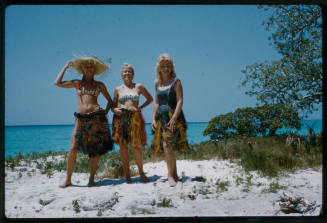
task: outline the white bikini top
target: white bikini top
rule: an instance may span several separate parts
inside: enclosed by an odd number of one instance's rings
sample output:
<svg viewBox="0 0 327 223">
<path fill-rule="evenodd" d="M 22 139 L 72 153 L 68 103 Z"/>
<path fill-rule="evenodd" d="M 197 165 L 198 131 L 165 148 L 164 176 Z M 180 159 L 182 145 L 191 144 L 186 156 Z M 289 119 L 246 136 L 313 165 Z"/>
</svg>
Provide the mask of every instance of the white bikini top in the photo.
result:
<svg viewBox="0 0 327 223">
<path fill-rule="evenodd" d="M 138 102 L 139 98 L 139 95 L 136 93 L 127 93 L 119 95 L 118 100 L 119 102 L 123 102 L 128 100 L 132 100 L 133 101 Z"/>
</svg>

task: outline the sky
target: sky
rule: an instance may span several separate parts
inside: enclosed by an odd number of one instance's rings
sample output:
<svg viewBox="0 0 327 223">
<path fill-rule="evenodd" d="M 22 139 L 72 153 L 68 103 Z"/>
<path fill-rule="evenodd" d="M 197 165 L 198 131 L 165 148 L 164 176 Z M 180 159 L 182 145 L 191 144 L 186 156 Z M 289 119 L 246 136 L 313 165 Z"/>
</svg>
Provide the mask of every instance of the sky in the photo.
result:
<svg viewBox="0 0 327 223">
<path fill-rule="evenodd" d="M 95 79 L 104 82 L 109 93 L 113 97 L 114 88 L 122 84 L 120 73 L 123 63 L 127 62 L 135 68 L 134 82 L 143 84 L 154 97 L 155 67 L 157 58 L 163 53 L 168 53 L 173 59 L 177 76 L 181 80 L 184 96 L 183 111 L 188 122 L 206 122 L 216 116 L 232 112 L 239 108 L 256 106 L 256 99 L 245 94 L 247 87 L 239 87 L 244 76 L 241 70 L 256 62 L 271 61 L 281 58 L 269 43 L 268 37 L 271 35 L 261 23 L 269 16 L 269 11 L 260 10 L 254 5 L 24 5 L 17 5 L 6 8 L 5 13 L 5 125 L 46 125 L 73 124 L 75 120 L 73 114 L 77 109 L 77 98 L 75 89 L 65 89 L 54 86 L 54 81 L 66 62 L 80 56 L 95 56 L 104 61 L 111 60 L 109 73 Z M 146 122 L 151 122 L 153 107 L 154 102 L 142 111 Z M 72 70 L 67 70 L 63 80 L 80 79 L 81 75 Z M 309 117 L 309 119 L 321 119 L 321 109 Z M 106 99 L 100 94 L 98 103 L 105 109 Z M 140 105 L 146 100 L 141 97 Z M 111 123 L 112 112 L 108 117 Z"/>
</svg>

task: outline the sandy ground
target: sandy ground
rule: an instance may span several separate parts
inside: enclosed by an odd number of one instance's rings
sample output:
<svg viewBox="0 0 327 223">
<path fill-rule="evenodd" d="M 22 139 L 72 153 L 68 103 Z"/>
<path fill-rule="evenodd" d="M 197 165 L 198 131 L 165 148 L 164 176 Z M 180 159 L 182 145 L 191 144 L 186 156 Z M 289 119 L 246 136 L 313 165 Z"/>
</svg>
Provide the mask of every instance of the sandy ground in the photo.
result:
<svg viewBox="0 0 327 223">
<path fill-rule="evenodd" d="M 275 178 L 262 177 L 256 172 L 247 173 L 238 165 L 225 160 L 213 160 L 197 161 L 177 160 L 177 166 L 180 179 L 176 187 L 169 187 L 168 182 L 162 182 L 166 177 L 167 171 L 165 161 L 144 164 L 144 169 L 150 179 L 149 183 L 142 183 L 139 177 L 132 177 L 132 184 L 127 184 L 124 179 L 111 179 L 105 178 L 96 182 L 96 187 L 87 187 L 89 174 L 74 173 L 72 179 L 73 186 L 62 189 L 57 186 L 64 181 L 66 175 L 64 171 L 54 173 L 51 177 L 41 173 L 37 170 L 32 172 L 33 166 L 21 166 L 14 169 L 6 168 L 5 187 L 5 215 L 9 218 L 31 218 L 102 217 L 158 217 L 169 216 L 173 217 L 214 216 L 300 216 L 299 212 L 288 214 L 281 212 L 277 201 L 284 191 L 292 196 L 301 196 L 310 201 L 317 201 L 320 205 L 322 201 L 322 169 L 314 170 L 310 169 L 302 170 Z M 318 208 L 314 214 L 320 214 Z"/>
</svg>

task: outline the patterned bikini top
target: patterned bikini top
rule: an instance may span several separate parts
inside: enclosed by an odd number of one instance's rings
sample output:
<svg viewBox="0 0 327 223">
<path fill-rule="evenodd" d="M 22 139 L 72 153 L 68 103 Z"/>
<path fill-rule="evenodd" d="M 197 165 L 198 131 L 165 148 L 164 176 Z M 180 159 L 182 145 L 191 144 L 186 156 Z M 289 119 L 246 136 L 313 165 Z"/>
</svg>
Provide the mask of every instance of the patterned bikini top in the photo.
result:
<svg viewBox="0 0 327 223">
<path fill-rule="evenodd" d="M 139 95 L 136 93 L 125 93 L 127 94 L 123 94 L 119 95 L 118 100 L 120 102 L 124 102 L 128 100 L 131 100 L 137 102 L 139 101 Z"/>
<path fill-rule="evenodd" d="M 77 95 L 81 96 L 82 95 L 91 95 L 96 97 L 100 94 L 100 90 L 98 86 L 95 82 L 92 83 L 90 87 L 86 87 L 82 85 L 80 81 L 77 82 L 78 86 Z"/>
</svg>

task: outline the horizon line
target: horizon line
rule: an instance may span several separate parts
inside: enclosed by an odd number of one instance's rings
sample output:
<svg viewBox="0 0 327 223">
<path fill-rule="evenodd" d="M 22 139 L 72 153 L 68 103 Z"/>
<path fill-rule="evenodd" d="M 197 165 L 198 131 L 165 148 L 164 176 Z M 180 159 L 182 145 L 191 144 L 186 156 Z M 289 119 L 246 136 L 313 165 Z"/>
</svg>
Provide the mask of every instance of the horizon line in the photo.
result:
<svg viewBox="0 0 327 223">
<path fill-rule="evenodd" d="M 70 126 L 75 124 L 73 123 L 71 124 L 16 124 L 6 125 L 5 123 L 4 127 L 16 127 L 37 126 Z M 189 122 L 185 122 L 188 123 L 207 123 L 210 121 L 187 121 Z M 315 121 L 319 121 L 321 120 L 322 122 L 322 118 L 320 119 L 304 119 L 302 120 Z M 144 124 L 151 124 L 151 122 L 147 122 Z M 112 123 L 109 123 L 109 125 L 112 125 Z"/>
</svg>

